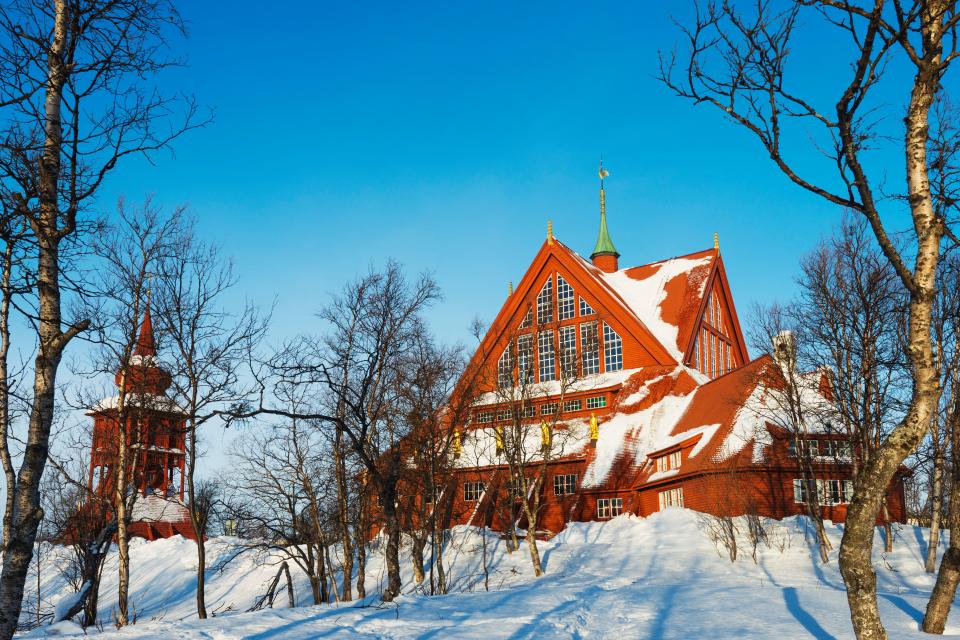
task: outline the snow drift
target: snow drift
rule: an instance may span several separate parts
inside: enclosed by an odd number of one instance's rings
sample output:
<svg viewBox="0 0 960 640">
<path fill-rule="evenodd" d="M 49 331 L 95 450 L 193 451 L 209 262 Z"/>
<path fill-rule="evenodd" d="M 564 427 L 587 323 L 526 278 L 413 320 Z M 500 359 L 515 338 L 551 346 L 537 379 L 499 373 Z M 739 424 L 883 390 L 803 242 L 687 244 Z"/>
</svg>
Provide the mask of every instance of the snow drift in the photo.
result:
<svg viewBox="0 0 960 640">
<path fill-rule="evenodd" d="M 404 595 L 390 605 L 380 604 L 374 594 L 362 602 L 289 608 L 282 593 L 274 610 L 245 613 L 276 572 L 277 557 L 244 550 L 235 538 L 218 538 L 208 541 L 207 603 L 215 618 L 199 622 L 194 614 L 195 554 L 192 542 L 179 538 L 132 544 L 131 602 L 136 608 L 139 623 L 118 632 L 109 623 L 116 600 L 116 559 L 112 556 L 105 569 L 100 601 L 105 631 L 87 630 L 104 638 L 297 640 L 311 638 L 457 638 L 489 640 L 493 638 L 844 638 L 853 637 L 834 551 L 829 564 L 820 565 L 805 518 L 769 522 L 769 543 L 759 548 L 756 564 L 744 539 L 739 560 L 732 564 L 710 539 L 698 513 L 672 508 L 645 519 L 625 515 L 605 523 L 575 523 L 541 547 L 547 576 L 533 579 L 525 549 L 508 555 L 500 538 L 488 532 L 486 538 L 490 592 L 484 590 L 483 539 L 478 530 L 462 526 L 453 531 L 445 556 L 452 592 L 446 596 L 424 597 L 422 585 L 413 585 L 408 556 L 403 557 Z M 882 615 L 892 638 L 929 638 L 917 629 L 934 579 L 923 571 L 926 531 L 905 525 L 896 529 L 895 552 L 884 555 L 878 533 L 876 560 Z M 40 599 L 50 608 L 73 592 L 60 570 L 67 550 L 46 545 L 41 550 Z M 380 549 L 374 544 L 366 577 L 369 592 L 376 592 L 385 578 Z M 30 637 L 83 637 L 81 629 L 69 622 L 24 634 Z M 307 579 L 295 571 L 297 605 L 310 603 Z M 960 635 L 960 611 L 954 611 L 947 634 Z M 838 548 L 842 527 L 827 524 L 830 537 Z"/>
</svg>

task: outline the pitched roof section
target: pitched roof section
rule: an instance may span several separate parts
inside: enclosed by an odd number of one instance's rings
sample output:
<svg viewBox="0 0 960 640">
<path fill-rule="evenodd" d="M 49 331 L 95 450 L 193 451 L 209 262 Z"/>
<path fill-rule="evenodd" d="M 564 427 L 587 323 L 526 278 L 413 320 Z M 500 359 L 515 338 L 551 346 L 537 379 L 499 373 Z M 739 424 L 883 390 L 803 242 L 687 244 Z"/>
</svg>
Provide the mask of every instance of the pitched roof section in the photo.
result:
<svg viewBox="0 0 960 640">
<path fill-rule="evenodd" d="M 718 467 L 733 456 L 744 455 L 748 463 L 763 463 L 763 448 L 770 443 L 765 438 L 763 413 L 754 406 L 765 385 L 764 373 L 773 363 L 768 357 L 762 357 L 726 375 L 701 385 L 696 384 L 692 370 L 685 367 L 664 368 L 655 374 L 648 370 L 638 373 L 625 383 L 621 396 L 613 410 L 600 424 L 600 437 L 583 479 L 584 489 L 608 489 L 634 487 Z M 654 458 L 658 455 L 692 443 L 691 453 L 679 469 L 657 472 Z"/>
<path fill-rule="evenodd" d="M 715 249 L 710 249 L 661 261 L 608 273 L 602 271 L 564 245 L 560 245 L 568 251 L 644 325 L 677 363 L 682 363 L 692 339 L 692 333 L 696 325 L 708 281 L 719 262 L 719 254 Z"/>
</svg>

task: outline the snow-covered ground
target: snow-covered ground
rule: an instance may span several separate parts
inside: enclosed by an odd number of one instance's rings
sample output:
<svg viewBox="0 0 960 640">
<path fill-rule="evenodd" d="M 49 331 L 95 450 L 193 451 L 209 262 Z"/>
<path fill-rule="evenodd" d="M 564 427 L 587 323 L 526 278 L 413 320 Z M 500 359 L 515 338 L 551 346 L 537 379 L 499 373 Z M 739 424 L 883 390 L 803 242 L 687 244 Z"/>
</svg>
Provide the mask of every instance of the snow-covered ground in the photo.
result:
<svg viewBox="0 0 960 640">
<path fill-rule="evenodd" d="M 449 596 L 418 596 L 404 556 L 404 595 L 388 606 L 372 596 L 362 603 L 285 608 L 286 592 L 279 591 L 274 610 L 244 613 L 276 572 L 275 561 L 252 552 L 239 553 L 236 539 L 220 538 L 208 541 L 208 606 L 217 616 L 204 621 L 194 619 L 194 550 L 191 542 L 178 538 L 147 543 L 140 540 L 133 545 L 131 601 L 138 615 L 138 624 L 115 632 L 108 622 L 116 603 L 115 558 L 105 568 L 100 604 L 106 622 L 103 638 L 298 640 L 310 638 L 460 638 L 466 639 L 523 638 L 848 638 L 852 635 L 835 549 L 825 566 L 816 559 L 803 518 L 771 523 L 770 544 L 759 550 L 756 564 L 746 547 L 735 564 L 709 539 L 696 513 L 675 508 L 644 519 L 625 515 L 606 523 L 575 524 L 541 547 L 547 575 L 533 579 L 526 551 L 507 555 L 502 541 L 489 535 L 490 591 L 484 591 L 480 535 L 474 529 L 458 528 L 446 556 L 452 587 Z M 894 553 L 884 555 L 878 534 L 876 555 L 881 611 L 891 638 L 929 638 L 917 629 L 934 579 L 923 572 L 926 530 L 908 526 L 897 529 Z M 41 598 L 52 607 L 71 592 L 55 567 L 62 550 L 47 547 L 41 560 Z M 82 637 L 82 630 L 68 622 L 26 634 L 31 637 Z M 376 550 L 366 577 L 372 593 L 383 581 L 383 565 Z M 297 605 L 310 602 L 306 580 L 297 573 Z M 960 607 L 956 607 L 946 633 L 960 636 Z M 828 529 L 837 548 L 842 529 L 833 525 Z"/>
</svg>

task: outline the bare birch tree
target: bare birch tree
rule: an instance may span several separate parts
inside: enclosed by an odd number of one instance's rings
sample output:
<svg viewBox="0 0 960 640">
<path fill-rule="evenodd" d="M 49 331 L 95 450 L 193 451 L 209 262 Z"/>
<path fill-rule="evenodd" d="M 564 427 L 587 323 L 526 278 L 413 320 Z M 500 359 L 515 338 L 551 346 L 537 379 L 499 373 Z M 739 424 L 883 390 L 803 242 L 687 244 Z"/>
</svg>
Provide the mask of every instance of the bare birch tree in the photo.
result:
<svg viewBox="0 0 960 640">
<path fill-rule="evenodd" d="M 196 598 L 198 618 L 207 618 L 204 587 L 206 564 L 205 555 L 203 515 L 197 507 L 200 503 L 196 491 L 196 467 L 199 454 L 198 444 L 200 427 L 217 418 L 219 408 L 242 401 L 255 390 L 242 382 L 241 371 L 247 364 L 265 332 L 268 320 L 248 303 L 237 313 L 231 313 L 223 307 L 225 297 L 236 282 L 230 261 L 224 259 L 215 245 L 204 244 L 195 238 L 192 223 L 188 223 L 176 240 L 176 251 L 159 267 L 156 281 L 157 297 L 155 321 L 166 337 L 169 347 L 168 368 L 173 373 L 171 394 L 186 417 L 186 467 L 185 478 L 191 522 L 197 542 L 197 583 Z"/>
<path fill-rule="evenodd" d="M 123 2 L 14 0 L 0 7 L 0 125 L 3 129 L 0 146 L 0 185 L 4 202 L 11 203 L 30 231 L 36 281 L 33 321 L 39 343 L 33 369 L 32 403 L 27 427 L 26 444 L 14 486 L 7 487 L 14 504 L 0 580 L 0 638 L 11 638 L 17 626 L 26 576 L 42 514 L 39 490 L 46 462 L 55 403 L 57 371 L 66 345 L 89 326 L 88 318 L 64 319 L 62 304 L 63 288 L 62 251 L 67 244 L 79 242 L 84 217 L 111 171 L 127 156 L 148 155 L 169 145 L 179 135 L 197 124 L 193 104 L 152 89 L 149 81 L 157 72 L 180 62 L 168 55 L 168 38 L 183 32 L 183 24 L 174 6 L 166 0 L 127 0 Z M 185 119 L 168 127 L 169 116 L 184 107 Z"/>
<path fill-rule="evenodd" d="M 957 203 L 940 199 L 931 184 L 937 169 L 927 151 L 931 135 L 945 124 L 931 118 L 931 109 L 957 54 L 955 33 L 959 17 L 954 0 L 934 0 L 857 2 L 850 0 L 798 0 L 782 3 L 754 3 L 745 11 L 735 2 L 696 6 L 696 16 L 680 30 L 685 42 L 683 49 L 661 56 L 661 79 L 677 96 L 714 108 L 755 137 L 776 166 L 792 183 L 832 204 L 864 216 L 880 248 L 909 296 L 906 346 L 912 380 L 911 397 L 902 420 L 890 432 L 861 471 L 848 513 L 839 557 L 854 629 L 859 640 L 886 638 L 876 600 L 876 577 L 872 564 L 874 524 L 889 485 L 901 463 L 920 444 L 938 407 L 939 388 L 931 328 L 938 260 L 944 237 L 955 238 L 949 226 Z M 795 35 L 803 24 L 843 37 L 843 50 L 834 54 L 841 79 L 832 103 L 820 108 L 814 94 L 804 95 L 791 74 Z M 892 197 L 882 191 L 887 174 L 873 169 L 871 153 L 893 144 L 905 161 L 898 194 Z M 898 210 L 907 210 L 912 221 L 910 241 L 903 251 L 893 242 L 886 218 Z M 909 71 L 913 80 L 901 86 L 885 83 L 885 71 L 894 66 Z M 891 118 L 896 130 L 881 131 L 882 116 L 891 104 L 905 104 L 901 119 Z M 802 154 L 823 160 L 830 173 L 809 168 Z M 803 127 L 808 135 L 793 138 L 794 127 Z M 797 151 L 799 139 L 812 143 Z"/>
</svg>

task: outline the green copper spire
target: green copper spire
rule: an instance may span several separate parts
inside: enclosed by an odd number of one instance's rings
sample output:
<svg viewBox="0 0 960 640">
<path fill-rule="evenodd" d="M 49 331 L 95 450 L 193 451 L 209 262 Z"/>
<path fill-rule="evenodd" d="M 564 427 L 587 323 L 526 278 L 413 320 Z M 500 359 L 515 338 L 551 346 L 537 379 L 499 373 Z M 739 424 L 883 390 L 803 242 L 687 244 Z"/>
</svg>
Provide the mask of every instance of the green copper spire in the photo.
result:
<svg viewBox="0 0 960 640">
<path fill-rule="evenodd" d="M 605 205 L 604 178 L 608 176 L 609 172 L 604 169 L 601 161 L 599 173 L 600 179 L 600 227 L 598 237 L 591 258 L 600 255 L 612 255 L 618 257 L 620 255 L 616 249 L 612 241 L 607 227 Z"/>
</svg>

